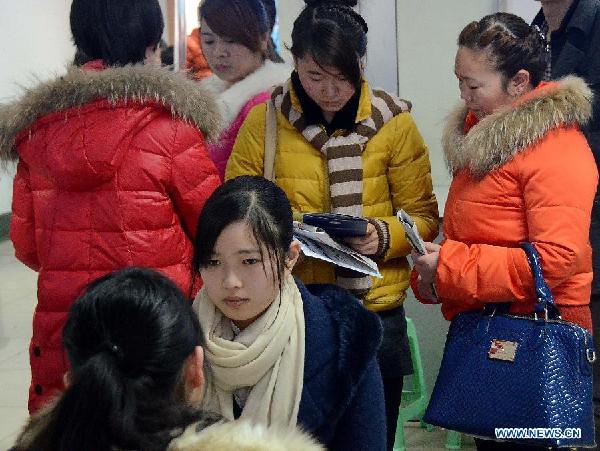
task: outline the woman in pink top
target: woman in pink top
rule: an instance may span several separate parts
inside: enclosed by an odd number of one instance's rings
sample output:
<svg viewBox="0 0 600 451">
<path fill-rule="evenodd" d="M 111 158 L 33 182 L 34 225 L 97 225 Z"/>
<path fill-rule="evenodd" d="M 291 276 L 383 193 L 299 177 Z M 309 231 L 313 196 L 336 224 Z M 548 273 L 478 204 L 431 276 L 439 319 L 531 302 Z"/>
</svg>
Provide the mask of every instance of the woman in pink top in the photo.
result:
<svg viewBox="0 0 600 451">
<path fill-rule="evenodd" d="M 203 80 L 202 85 L 216 94 L 224 117 L 226 126 L 217 142 L 209 146 L 209 154 L 216 166 L 222 178 L 240 127 L 250 110 L 256 105 L 264 102 L 269 98 L 272 87 L 284 82 L 289 76 L 291 68 L 281 62 L 270 36 L 274 21 L 265 4 L 273 0 L 204 0 L 199 9 L 202 48 L 207 61 L 214 75 Z"/>
</svg>

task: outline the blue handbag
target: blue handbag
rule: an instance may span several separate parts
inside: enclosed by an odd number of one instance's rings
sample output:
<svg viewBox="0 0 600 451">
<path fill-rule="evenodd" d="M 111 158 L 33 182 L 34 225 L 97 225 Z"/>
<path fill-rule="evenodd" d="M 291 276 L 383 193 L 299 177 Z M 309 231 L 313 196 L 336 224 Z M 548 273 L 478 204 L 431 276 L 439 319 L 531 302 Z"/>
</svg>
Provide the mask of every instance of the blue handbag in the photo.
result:
<svg viewBox="0 0 600 451">
<path fill-rule="evenodd" d="M 427 423 L 482 438 L 542 446 L 565 447 L 594 447 L 594 426 L 592 402 L 592 364 L 595 358 L 591 334 L 580 326 L 561 320 L 551 292 L 542 275 L 539 255 L 532 243 L 520 243 L 526 253 L 534 276 L 537 299 L 534 316 L 519 316 L 506 314 L 509 304 L 489 305 L 481 312 L 460 313 L 452 320 L 447 337 L 441 367 L 423 420 Z"/>
</svg>

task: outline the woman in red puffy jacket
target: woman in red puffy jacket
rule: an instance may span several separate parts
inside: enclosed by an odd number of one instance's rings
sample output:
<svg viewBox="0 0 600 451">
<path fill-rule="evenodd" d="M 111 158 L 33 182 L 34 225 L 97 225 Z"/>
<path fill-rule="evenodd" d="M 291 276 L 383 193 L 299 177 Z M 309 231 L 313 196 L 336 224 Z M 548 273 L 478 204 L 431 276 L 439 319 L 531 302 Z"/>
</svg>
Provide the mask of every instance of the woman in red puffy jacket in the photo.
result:
<svg viewBox="0 0 600 451">
<path fill-rule="evenodd" d="M 28 91 L 20 101 L 0 108 L 0 157 L 5 160 L 19 160 L 14 185 L 13 210 L 10 233 L 18 259 L 38 272 L 38 303 L 35 309 L 30 354 L 32 377 L 28 407 L 32 413 L 62 389 L 66 360 L 60 337 L 67 313 L 73 302 L 89 282 L 113 270 L 133 265 L 153 268 L 168 276 L 191 298 L 199 288 L 191 276 L 192 244 L 197 219 L 205 201 L 219 184 L 219 177 L 207 154 L 204 138 L 218 134 L 219 116 L 213 100 L 194 83 L 152 65 L 163 28 L 163 21 L 158 0 L 74 0 L 71 9 L 71 28 L 76 47 L 91 59 L 80 68 L 71 68 L 67 74 Z"/>
</svg>

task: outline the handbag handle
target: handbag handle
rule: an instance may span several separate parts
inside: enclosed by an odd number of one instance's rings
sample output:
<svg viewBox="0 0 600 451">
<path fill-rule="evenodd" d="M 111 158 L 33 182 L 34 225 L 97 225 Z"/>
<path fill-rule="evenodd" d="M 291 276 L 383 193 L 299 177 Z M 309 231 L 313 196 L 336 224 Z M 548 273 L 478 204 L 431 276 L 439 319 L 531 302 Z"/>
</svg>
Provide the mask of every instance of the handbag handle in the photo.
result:
<svg viewBox="0 0 600 451">
<path fill-rule="evenodd" d="M 555 304 L 551 290 L 544 278 L 541 263 L 541 258 L 534 245 L 529 242 L 521 242 L 520 245 L 525 252 L 533 275 L 537 301 L 535 307 L 535 312 L 538 314 L 546 313 L 547 317 L 549 312 L 553 316 L 558 316 L 558 310 Z"/>
</svg>

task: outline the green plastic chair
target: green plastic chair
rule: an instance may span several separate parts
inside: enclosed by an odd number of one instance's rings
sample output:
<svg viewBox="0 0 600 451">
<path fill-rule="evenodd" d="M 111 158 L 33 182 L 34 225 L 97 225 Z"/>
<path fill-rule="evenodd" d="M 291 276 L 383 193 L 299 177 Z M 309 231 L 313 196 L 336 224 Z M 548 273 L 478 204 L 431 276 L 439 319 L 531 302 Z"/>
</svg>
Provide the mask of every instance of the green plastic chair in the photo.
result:
<svg viewBox="0 0 600 451">
<path fill-rule="evenodd" d="M 411 376 L 411 388 L 403 390 L 394 443 L 393 451 L 405 451 L 404 425 L 407 421 L 416 420 L 420 420 L 420 426 L 427 429 L 429 431 L 433 431 L 433 426 L 424 423 L 421 419 L 425 412 L 428 402 L 428 393 L 426 387 L 416 329 L 413 322 L 410 318 L 406 318 L 407 326 L 407 332 L 413 368 L 413 373 Z M 447 449 L 454 450 L 461 449 L 462 438 L 460 433 L 453 431 L 448 431 L 445 447 Z"/>
<path fill-rule="evenodd" d="M 428 402 L 428 398 L 417 336 L 415 327 L 413 322 L 410 318 L 406 318 L 407 326 L 407 332 L 413 368 L 413 373 L 411 376 L 411 385 L 409 389 L 404 389 L 402 395 L 400 410 L 398 417 L 393 451 L 405 451 L 404 426 L 405 422 L 416 419 L 420 420 L 424 413 Z M 428 427 L 424 423 L 420 423 L 422 427 Z"/>
<path fill-rule="evenodd" d="M 461 445 L 462 439 L 461 433 L 454 431 L 448 430 L 447 435 L 447 440 L 445 446 L 446 449 L 455 450 L 461 449 Z"/>
</svg>

